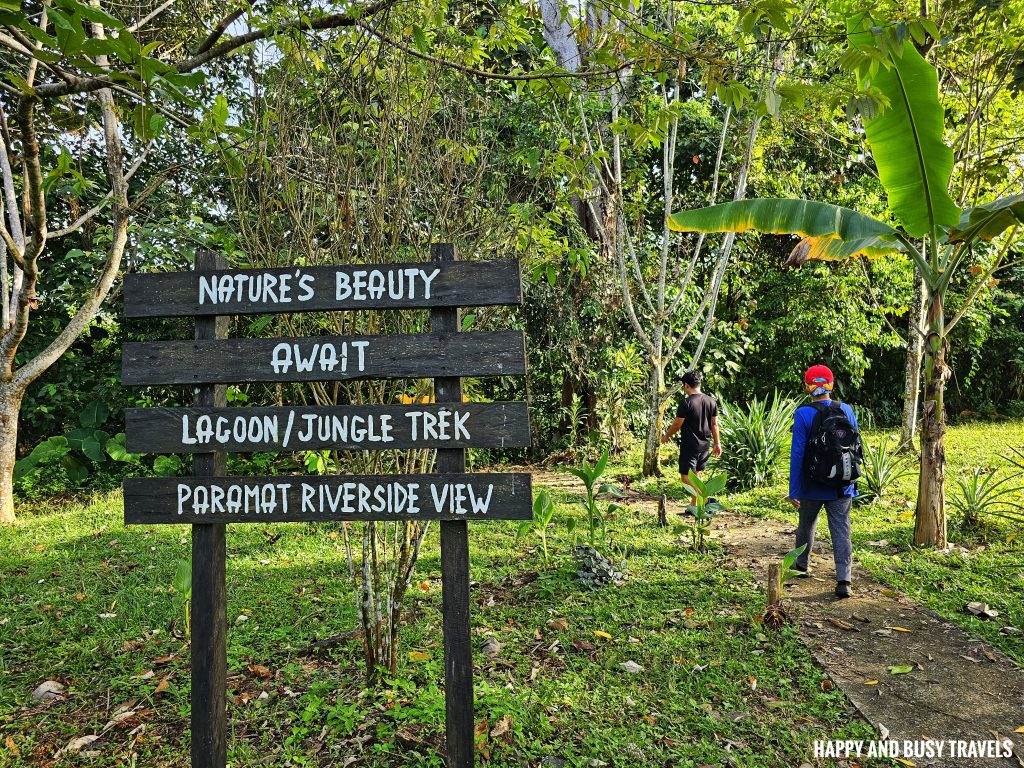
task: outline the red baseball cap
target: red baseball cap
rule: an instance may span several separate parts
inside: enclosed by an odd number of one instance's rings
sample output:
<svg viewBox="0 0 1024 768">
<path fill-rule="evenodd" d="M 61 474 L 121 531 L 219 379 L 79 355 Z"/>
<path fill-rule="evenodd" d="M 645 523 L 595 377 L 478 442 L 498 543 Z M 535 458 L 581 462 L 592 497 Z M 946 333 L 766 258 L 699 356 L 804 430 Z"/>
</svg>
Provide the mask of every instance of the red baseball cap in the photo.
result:
<svg viewBox="0 0 1024 768">
<path fill-rule="evenodd" d="M 834 382 L 833 373 L 827 366 L 821 365 L 814 365 L 807 370 L 804 377 L 805 384 L 809 385 L 822 382 L 830 384 Z"/>
</svg>

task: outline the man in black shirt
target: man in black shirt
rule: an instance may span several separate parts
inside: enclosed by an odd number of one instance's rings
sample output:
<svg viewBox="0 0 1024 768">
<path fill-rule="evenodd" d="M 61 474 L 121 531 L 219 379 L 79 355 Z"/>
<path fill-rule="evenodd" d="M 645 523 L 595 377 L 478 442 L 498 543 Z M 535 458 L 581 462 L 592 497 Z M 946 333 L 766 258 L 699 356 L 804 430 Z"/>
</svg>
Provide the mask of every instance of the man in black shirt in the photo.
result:
<svg viewBox="0 0 1024 768">
<path fill-rule="evenodd" d="M 683 386 L 686 396 L 680 403 L 676 413 L 676 417 L 663 436 L 661 442 L 666 444 L 676 432 L 680 433 L 679 471 L 683 482 L 689 486 L 688 474 L 691 470 L 698 475 L 705 467 L 711 453 L 717 457 L 721 455 L 717 402 L 713 397 L 701 392 L 702 374 L 697 371 L 690 371 L 683 376 Z M 690 503 L 696 503 L 695 497 Z"/>
</svg>

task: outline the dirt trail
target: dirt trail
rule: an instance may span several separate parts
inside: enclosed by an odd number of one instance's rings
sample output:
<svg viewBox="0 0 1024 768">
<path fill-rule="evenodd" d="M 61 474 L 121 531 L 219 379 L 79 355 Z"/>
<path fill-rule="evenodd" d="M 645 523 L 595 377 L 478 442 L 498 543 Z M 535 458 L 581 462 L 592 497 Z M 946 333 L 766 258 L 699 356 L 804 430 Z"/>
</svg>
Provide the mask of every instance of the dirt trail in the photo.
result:
<svg viewBox="0 0 1024 768">
<path fill-rule="evenodd" d="M 812 558 L 812 577 L 786 582 L 784 605 L 814 656 L 861 714 L 878 729 L 881 740 L 951 740 L 988 741 L 1009 739 L 1014 742 L 1014 757 L 974 759 L 965 757 L 911 758 L 913 765 L 940 768 L 982 767 L 1003 768 L 1024 766 L 1024 735 L 1013 731 L 1024 724 L 1024 671 L 985 641 L 936 616 L 899 592 L 877 581 L 854 560 L 854 596 L 843 601 L 834 597 L 835 573 L 828 541 L 819 540 Z M 783 554 L 793 547 L 795 525 L 726 512 L 713 522 L 713 535 L 721 540 L 730 559 L 739 567 L 749 568 L 765 578 L 769 564 L 779 562 Z M 536 483 L 574 492 L 580 487 L 574 477 L 556 473 L 534 472 Z M 656 515 L 656 503 L 632 499 L 629 506 Z M 912 666 L 910 673 L 892 674 L 889 666 Z M 668 507 L 671 518 L 682 511 L 682 505 L 670 501 Z"/>
<path fill-rule="evenodd" d="M 992 740 L 1013 739 L 1015 757 L 978 759 L 963 758 L 913 759 L 917 766 L 1016 766 L 1024 766 L 1024 735 L 1013 731 L 1024 723 L 1024 671 L 985 641 L 936 616 L 899 592 L 879 582 L 854 561 L 854 596 L 843 601 L 834 597 L 835 573 L 828 542 L 818 542 L 812 560 L 812 577 L 787 581 L 784 602 L 814 656 L 864 717 L 890 739 Z M 714 525 L 734 563 L 766 576 L 767 567 L 793 546 L 795 526 L 772 520 L 758 520 L 730 513 L 719 518 Z M 888 666 L 913 666 L 908 674 L 891 674 Z"/>
</svg>

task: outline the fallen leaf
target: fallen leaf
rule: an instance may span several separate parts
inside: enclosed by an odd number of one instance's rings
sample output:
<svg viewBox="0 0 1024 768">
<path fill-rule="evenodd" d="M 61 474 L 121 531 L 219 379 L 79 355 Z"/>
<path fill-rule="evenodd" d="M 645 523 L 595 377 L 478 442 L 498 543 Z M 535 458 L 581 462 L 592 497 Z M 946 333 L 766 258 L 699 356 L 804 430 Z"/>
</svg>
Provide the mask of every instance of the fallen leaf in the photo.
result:
<svg viewBox="0 0 1024 768">
<path fill-rule="evenodd" d="M 904 765 L 913 767 L 917 765 L 909 760 L 901 758 L 895 757 L 893 759 L 897 762 Z"/>
<path fill-rule="evenodd" d="M 150 669 L 138 675 L 139 678 L 143 680 L 148 680 L 155 676 L 154 670 Z"/>
<path fill-rule="evenodd" d="M 511 715 L 507 715 L 499 719 L 490 732 L 490 737 L 496 739 L 509 733 L 511 729 L 513 721 Z"/>
<path fill-rule="evenodd" d="M 86 735 L 71 740 L 58 754 L 65 753 L 75 753 L 79 752 L 86 747 L 97 741 L 99 737 L 95 735 Z"/>
<path fill-rule="evenodd" d="M 59 698 L 65 691 L 64 686 L 59 682 L 52 680 L 47 680 L 35 688 L 30 696 L 33 701 L 47 701 Z"/>
<path fill-rule="evenodd" d="M 644 667 L 631 660 L 619 664 L 620 667 L 629 674 L 637 674 L 644 671 Z"/>
<path fill-rule="evenodd" d="M 596 636 L 606 639 L 611 639 L 612 635 L 604 631 L 596 630 L 592 633 Z"/>
<path fill-rule="evenodd" d="M 835 687 L 833 682 L 828 679 L 822 680 L 821 687 L 821 691 L 828 692 L 833 691 Z"/>
<path fill-rule="evenodd" d="M 153 665 L 158 666 L 165 665 L 175 658 L 175 654 L 170 654 L 161 656 L 153 660 Z"/>
<path fill-rule="evenodd" d="M 8 751 L 11 755 L 16 757 L 20 756 L 20 752 L 15 743 L 12 737 L 8 735 L 5 741 L 5 745 Z"/>
<path fill-rule="evenodd" d="M 875 679 L 873 679 L 865 682 L 866 685 L 877 685 L 879 684 L 879 680 Z"/>
<path fill-rule="evenodd" d="M 1014 730 L 1014 733 L 1024 733 L 1024 725 L 1021 725 Z"/>
<path fill-rule="evenodd" d="M 85 600 L 86 599 L 86 595 L 82 592 L 79 592 L 75 593 L 74 598 L 77 602 L 81 602 Z"/>
<path fill-rule="evenodd" d="M 892 674 L 905 674 L 909 673 L 914 670 L 912 665 L 893 665 L 887 667 L 888 671 Z"/>
<path fill-rule="evenodd" d="M 410 661 L 421 661 L 430 659 L 430 654 L 420 651 L 411 651 L 407 654 Z"/>
<path fill-rule="evenodd" d="M 489 656 L 494 657 L 498 655 L 503 647 L 503 646 L 495 637 L 489 637 L 484 642 L 481 649 Z"/>
<path fill-rule="evenodd" d="M 886 626 L 885 628 L 895 631 L 902 632 L 911 632 L 910 629 L 898 626 Z"/>
<path fill-rule="evenodd" d="M 261 679 L 268 680 L 273 677 L 272 671 L 266 666 L 258 664 L 250 664 L 247 668 L 253 675 Z"/>
<path fill-rule="evenodd" d="M 169 677 L 163 677 L 159 682 L 153 692 L 154 696 L 158 695 L 168 690 L 169 686 Z"/>
<path fill-rule="evenodd" d="M 566 631 L 568 628 L 568 623 L 567 619 L 563 617 L 563 618 L 554 619 L 547 622 L 547 626 L 551 629 L 557 631 Z"/>
<path fill-rule="evenodd" d="M 757 686 L 757 678 L 753 676 L 751 676 L 748 680 L 750 686 L 752 690 L 756 690 Z"/>
</svg>

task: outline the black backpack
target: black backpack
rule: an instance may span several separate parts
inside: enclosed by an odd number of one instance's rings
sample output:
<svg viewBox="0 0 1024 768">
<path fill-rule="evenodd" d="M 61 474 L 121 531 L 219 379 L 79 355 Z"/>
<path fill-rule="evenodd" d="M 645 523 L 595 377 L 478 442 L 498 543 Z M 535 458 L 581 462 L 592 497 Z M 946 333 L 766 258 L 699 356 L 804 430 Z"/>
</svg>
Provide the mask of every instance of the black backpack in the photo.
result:
<svg viewBox="0 0 1024 768">
<path fill-rule="evenodd" d="M 807 476 L 816 483 L 841 489 L 855 482 L 862 475 L 863 447 L 860 434 L 841 407 L 839 402 L 832 401 L 828 403 L 811 403 L 816 411 L 810 430 L 805 456 L 805 471 Z"/>
</svg>

